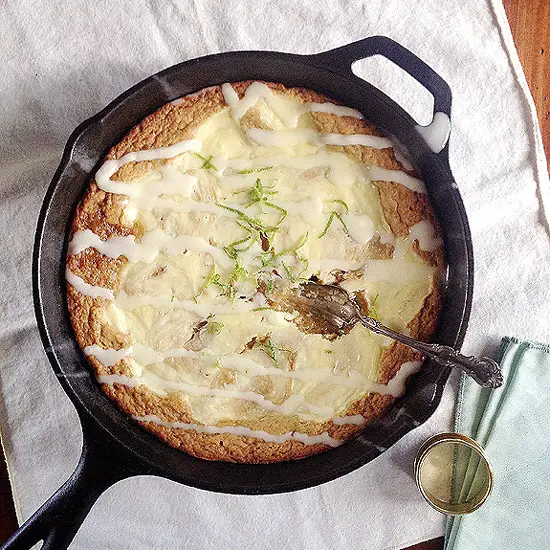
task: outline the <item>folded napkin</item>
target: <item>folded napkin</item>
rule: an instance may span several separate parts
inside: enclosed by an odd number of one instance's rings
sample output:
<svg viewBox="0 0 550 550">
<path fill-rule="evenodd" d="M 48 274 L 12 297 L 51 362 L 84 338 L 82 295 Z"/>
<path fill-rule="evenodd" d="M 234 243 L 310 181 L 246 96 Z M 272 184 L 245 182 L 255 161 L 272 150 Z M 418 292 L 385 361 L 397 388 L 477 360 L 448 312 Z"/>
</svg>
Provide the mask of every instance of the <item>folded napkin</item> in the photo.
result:
<svg viewBox="0 0 550 550">
<path fill-rule="evenodd" d="M 485 504 L 471 515 L 450 517 L 447 525 L 446 550 L 488 550 L 513 549 L 546 550 L 550 545 L 550 485 L 548 481 L 548 455 L 550 451 L 549 425 L 550 417 L 550 346 L 520 341 L 514 338 L 504 338 L 500 350 L 502 368 L 505 379 L 505 385 L 497 390 L 482 389 L 468 377 L 461 380 L 456 413 L 456 431 L 470 436 L 484 447 L 494 471 L 495 481 L 493 492 Z"/>
</svg>

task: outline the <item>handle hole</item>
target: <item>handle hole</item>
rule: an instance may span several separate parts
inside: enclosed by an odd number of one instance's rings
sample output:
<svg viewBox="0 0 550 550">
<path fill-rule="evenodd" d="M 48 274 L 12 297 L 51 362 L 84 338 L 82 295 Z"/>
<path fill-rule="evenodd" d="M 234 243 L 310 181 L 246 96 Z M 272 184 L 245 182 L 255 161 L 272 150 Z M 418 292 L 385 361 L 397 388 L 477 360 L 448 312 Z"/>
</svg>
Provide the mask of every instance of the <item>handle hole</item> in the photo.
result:
<svg viewBox="0 0 550 550">
<path fill-rule="evenodd" d="M 363 59 L 359 60 L 353 63 L 351 68 L 353 73 L 371 84 L 387 95 L 409 113 L 416 122 L 421 125 L 428 125 L 433 119 L 434 99 L 431 93 L 411 75 L 380 54 Z"/>
</svg>

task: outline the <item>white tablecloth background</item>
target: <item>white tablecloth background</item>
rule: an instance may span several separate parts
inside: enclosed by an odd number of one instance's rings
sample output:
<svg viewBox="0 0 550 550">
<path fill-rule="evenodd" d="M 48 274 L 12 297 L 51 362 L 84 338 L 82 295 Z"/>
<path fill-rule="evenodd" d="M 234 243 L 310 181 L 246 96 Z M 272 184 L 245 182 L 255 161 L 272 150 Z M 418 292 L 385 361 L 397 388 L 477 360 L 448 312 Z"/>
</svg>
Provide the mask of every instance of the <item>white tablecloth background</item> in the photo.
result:
<svg viewBox="0 0 550 550">
<path fill-rule="evenodd" d="M 549 187 L 539 129 L 500 0 L 395 0 L 345 1 L 285 0 L 105 1 L 37 2 L 23 0 L 3 3 L 0 20 L 2 84 L 0 91 L 0 265 L 1 296 L 0 343 L 0 424 L 20 520 L 24 520 L 67 478 L 77 462 L 81 438 L 76 414 L 54 376 L 41 347 L 32 308 L 30 271 L 32 240 L 41 199 L 58 163 L 65 142 L 74 127 L 138 81 L 172 64 L 209 53 L 239 49 L 267 49 L 312 54 L 374 34 L 387 35 L 414 51 L 446 79 L 454 93 L 451 164 L 466 205 L 473 234 L 476 264 L 476 284 L 472 318 L 463 350 L 477 353 L 493 351 L 504 333 L 544 341 L 550 339 L 550 243 L 543 202 L 548 203 Z M 188 488 L 160 478 L 135 478 L 121 482 L 101 496 L 71 546 L 80 549 L 173 548 L 200 549 L 367 549 L 398 548 L 443 534 L 444 520 L 421 500 L 411 476 L 413 457 L 422 439 L 451 425 L 453 390 L 448 386 L 442 405 L 432 419 L 374 462 L 339 480 L 294 494 L 254 497 L 221 495 Z M 357 65 L 357 72 L 389 93 L 423 123 L 430 122 L 431 97 L 384 60 L 375 58 Z"/>
</svg>

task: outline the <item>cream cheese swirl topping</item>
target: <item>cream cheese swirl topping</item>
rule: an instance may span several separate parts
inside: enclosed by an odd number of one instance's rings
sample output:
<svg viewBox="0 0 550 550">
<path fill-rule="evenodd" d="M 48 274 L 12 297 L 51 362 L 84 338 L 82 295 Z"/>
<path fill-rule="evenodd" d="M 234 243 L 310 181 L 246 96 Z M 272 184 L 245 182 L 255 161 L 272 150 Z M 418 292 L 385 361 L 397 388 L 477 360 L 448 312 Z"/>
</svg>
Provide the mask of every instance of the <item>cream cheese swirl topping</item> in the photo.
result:
<svg viewBox="0 0 550 550">
<path fill-rule="evenodd" d="M 387 385 L 379 381 L 379 360 L 389 342 L 356 325 L 348 335 L 335 339 L 302 332 L 294 322 L 295 313 L 272 309 L 279 292 L 290 289 L 313 277 L 331 283 L 338 276 L 349 291 L 363 292 L 374 313 L 386 324 L 405 331 L 432 289 L 434 269 L 419 260 L 411 247 L 416 240 L 420 249 L 433 252 L 442 244 L 429 220 L 412 226 L 409 237 L 394 238 L 386 224 L 374 181 L 390 181 L 421 194 L 427 192 L 423 183 L 405 172 L 366 165 L 334 147 L 350 145 L 381 149 L 393 147 L 389 139 L 377 136 L 318 132 L 312 115 L 318 113 L 362 119 L 356 110 L 329 103 L 307 103 L 273 92 L 267 85 L 255 82 L 240 99 L 230 83 L 221 86 L 227 106 L 201 125 L 194 138 L 170 146 L 127 153 L 119 159 L 106 161 L 94 177 L 98 188 L 119 197 L 131 234 L 103 239 L 88 228 L 74 233 L 68 251 L 70 257 L 91 249 L 110 258 L 126 258 L 115 289 L 95 285 L 67 269 L 66 280 L 80 294 L 105 301 L 103 321 L 127 336 L 134 343 L 122 349 L 108 349 L 93 343 L 83 351 L 108 368 L 123 361 L 132 374 L 99 376 L 100 383 L 145 386 L 158 395 L 182 394 L 192 412 L 193 422 L 167 422 L 151 413 L 135 420 L 205 433 L 230 433 L 280 443 L 292 438 L 305 444 L 339 445 L 327 432 L 314 436 L 296 432 L 274 434 L 241 426 L 217 426 L 227 420 L 250 422 L 279 415 L 294 416 L 301 420 L 362 425 L 362 415 L 345 416 L 347 408 L 369 391 L 397 397 L 404 392 L 407 378 L 421 367 L 419 362 L 406 363 Z M 129 182 L 111 179 L 126 163 L 161 160 L 164 164 Z M 376 242 L 399 251 L 385 259 L 373 257 L 371 244 Z M 242 122 L 250 111 L 262 122 L 262 128 L 247 128 Z"/>
</svg>

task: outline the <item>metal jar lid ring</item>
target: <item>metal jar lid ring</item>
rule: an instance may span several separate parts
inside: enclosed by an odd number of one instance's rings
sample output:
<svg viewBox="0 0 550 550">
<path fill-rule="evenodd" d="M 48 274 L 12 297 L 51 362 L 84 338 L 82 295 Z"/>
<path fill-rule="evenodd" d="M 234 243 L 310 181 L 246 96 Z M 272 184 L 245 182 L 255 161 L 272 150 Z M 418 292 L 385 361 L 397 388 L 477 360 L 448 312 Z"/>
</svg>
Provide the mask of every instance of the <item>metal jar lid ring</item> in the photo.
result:
<svg viewBox="0 0 550 550">
<path fill-rule="evenodd" d="M 492 490 L 494 482 L 494 474 L 484 450 L 477 442 L 465 435 L 456 433 L 440 433 L 428 439 L 420 448 L 415 459 L 414 466 L 415 481 L 422 495 L 433 508 L 442 513 L 449 515 L 458 515 L 471 513 L 480 507 L 488 498 Z"/>
</svg>

